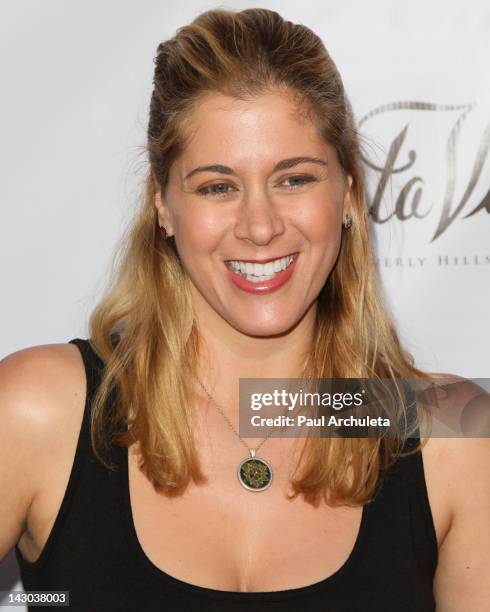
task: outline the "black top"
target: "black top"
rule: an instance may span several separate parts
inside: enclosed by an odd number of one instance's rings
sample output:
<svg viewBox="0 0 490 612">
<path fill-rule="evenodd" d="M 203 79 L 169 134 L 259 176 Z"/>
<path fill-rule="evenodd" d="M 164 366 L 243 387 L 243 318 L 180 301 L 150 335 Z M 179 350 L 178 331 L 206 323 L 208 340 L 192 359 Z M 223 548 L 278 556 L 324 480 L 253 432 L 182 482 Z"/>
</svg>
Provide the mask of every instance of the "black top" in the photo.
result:
<svg viewBox="0 0 490 612">
<path fill-rule="evenodd" d="M 384 477 L 372 502 L 364 506 L 359 533 L 353 549 L 344 565 L 333 574 L 321 581 L 308 586 L 280 591 L 243 593 L 217 590 L 186 583 L 157 568 L 144 553 L 137 538 L 132 518 L 128 481 L 128 450 L 118 447 L 113 448 L 113 460 L 119 469 L 115 472 L 104 467 L 93 454 L 89 432 L 91 400 L 99 382 L 102 363 L 87 340 L 77 338 L 70 341 L 78 346 L 83 357 L 87 379 L 87 397 L 82 425 L 67 489 L 51 532 L 38 560 L 32 564 L 24 560 L 19 550 L 15 549 L 25 590 L 69 590 L 70 610 L 74 612 L 199 611 L 248 612 L 305 611 L 340 612 L 422 612 L 435 610 L 432 585 L 438 557 L 437 541 L 427 494 L 421 452 L 398 460 Z M 410 438 L 406 444 L 410 445 L 417 440 Z"/>
</svg>

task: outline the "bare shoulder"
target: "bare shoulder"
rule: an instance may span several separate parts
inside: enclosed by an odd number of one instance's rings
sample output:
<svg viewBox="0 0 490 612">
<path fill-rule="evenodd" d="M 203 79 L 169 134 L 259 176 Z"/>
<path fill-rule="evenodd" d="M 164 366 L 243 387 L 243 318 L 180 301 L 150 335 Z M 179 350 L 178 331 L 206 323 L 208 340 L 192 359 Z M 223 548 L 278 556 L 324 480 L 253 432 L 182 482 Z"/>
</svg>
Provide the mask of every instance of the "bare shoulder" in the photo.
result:
<svg viewBox="0 0 490 612">
<path fill-rule="evenodd" d="M 72 412 L 69 407 L 78 403 L 80 396 L 85 396 L 86 384 L 83 362 L 78 348 L 74 345 L 68 344 L 50 344 L 31 347 L 17 351 L 0 360 L 0 402 L 3 418 L 13 427 L 27 427 L 26 436 L 37 428 L 37 433 L 48 436 L 62 431 L 63 424 Z"/>
<path fill-rule="evenodd" d="M 444 485 L 453 510 L 457 511 L 461 504 L 461 493 L 476 482 L 474 476 L 470 477 L 470 473 L 477 470 L 481 471 L 490 470 L 490 393 L 473 380 L 454 374 L 437 374 L 439 381 L 429 393 L 424 395 L 424 402 L 431 419 L 431 432 L 424 440 L 424 458 L 433 464 L 439 475 L 439 479 Z"/>
<path fill-rule="evenodd" d="M 0 559 L 15 545 L 27 527 L 29 512 L 46 475 L 52 472 L 53 465 L 59 461 L 65 461 L 75 447 L 81 423 L 86 394 L 86 380 L 83 362 L 78 347 L 69 343 L 34 346 L 17 351 L 0 360 L 0 489 L 9 492 L 0 505 L 0 521 L 7 526 L 0 536 Z"/>
<path fill-rule="evenodd" d="M 490 407 L 489 392 L 476 381 L 452 374 L 443 374 L 429 402 L 434 419 L 434 435 L 424 439 L 424 464 L 428 472 L 428 485 L 436 506 L 450 518 L 448 528 L 439 550 L 439 559 L 434 585 L 437 605 L 443 609 L 467 609 L 480 610 L 490 609 L 490 522 Z"/>
</svg>

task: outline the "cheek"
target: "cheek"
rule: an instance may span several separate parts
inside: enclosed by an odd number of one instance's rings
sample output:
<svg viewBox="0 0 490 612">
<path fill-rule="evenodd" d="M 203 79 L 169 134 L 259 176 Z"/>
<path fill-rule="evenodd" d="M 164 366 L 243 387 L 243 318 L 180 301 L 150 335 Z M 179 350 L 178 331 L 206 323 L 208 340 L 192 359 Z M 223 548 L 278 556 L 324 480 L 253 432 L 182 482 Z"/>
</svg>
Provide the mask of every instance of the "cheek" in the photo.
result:
<svg viewBox="0 0 490 612">
<path fill-rule="evenodd" d="M 177 216 L 175 221 L 175 232 L 177 245 L 182 258 L 187 261 L 192 261 L 193 256 L 209 254 L 216 248 L 222 238 L 223 230 L 223 221 L 217 211 L 194 207 L 189 206 L 182 214 Z"/>
<path fill-rule="evenodd" d="M 317 244 L 324 247 L 328 244 L 336 243 L 340 240 L 342 219 L 341 218 L 341 205 L 330 196 L 326 196 L 300 203 L 295 218 L 295 223 L 312 244 Z"/>
</svg>

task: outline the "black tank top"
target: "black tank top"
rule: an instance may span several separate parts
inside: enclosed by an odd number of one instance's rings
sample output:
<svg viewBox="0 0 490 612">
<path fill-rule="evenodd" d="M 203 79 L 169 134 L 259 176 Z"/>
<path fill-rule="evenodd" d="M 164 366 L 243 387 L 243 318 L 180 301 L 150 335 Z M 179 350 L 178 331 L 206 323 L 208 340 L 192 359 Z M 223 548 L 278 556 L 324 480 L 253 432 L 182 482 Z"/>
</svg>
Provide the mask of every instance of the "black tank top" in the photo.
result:
<svg viewBox="0 0 490 612">
<path fill-rule="evenodd" d="M 93 454 L 89 433 L 91 400 L 99 383 L 102 363 L 87 340 L 77 338 L 69 341 L 78 346 L 83 357 L 87 379 L 87 395 L 83 420 L 67 488 L 53 527 L 39 558 L 33 563 L 25 561 L 17 546 L 15 550 L 25 590 L 69 590 L 71 612 L 157 612 L 178 611 L 264 612 L 289 611 L 312 612 L 422 612 L 435 610 L 432 585 L 438 557 L 437 541 L 427 494 L 421 453 L 400 459 L 384 476 L 373 501 L 364 506 L 359 533 L 352 551 L 343 566 L 324 580 L 304 587 L 272 592 L 235 592 L 216 590 L 186 583 L 157 568 L 144 553 L 138 541 L 132 519 L 128 481 L 128 449 L 114 447 L 112 457 L 118 468 L 116 472 L 105 468 Z M 417 442 L 415 438 L 408 438 L 407 445 Z"/>
</svg>

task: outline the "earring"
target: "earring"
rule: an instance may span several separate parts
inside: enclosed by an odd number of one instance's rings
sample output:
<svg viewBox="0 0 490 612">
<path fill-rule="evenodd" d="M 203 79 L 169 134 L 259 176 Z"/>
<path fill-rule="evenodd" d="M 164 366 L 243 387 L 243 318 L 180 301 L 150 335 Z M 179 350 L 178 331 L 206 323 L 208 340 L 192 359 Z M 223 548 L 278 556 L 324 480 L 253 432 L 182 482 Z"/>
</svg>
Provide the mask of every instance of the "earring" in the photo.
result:
<svg viewBox="0 0 490 612">
<path fill-rule="evenodd" d="M 167 237 L 167 232 L 164 226 L 159 226 L 161 236 L 164 241 Z"/>
<path fill-rule="evenodd" d="M 352 223 L 352 218 L 350 214 L 346 214 L 346 215 L 343 221 L 343 226 L 347 229 L 349 229 L 351 227 Z"/>
</svg>

